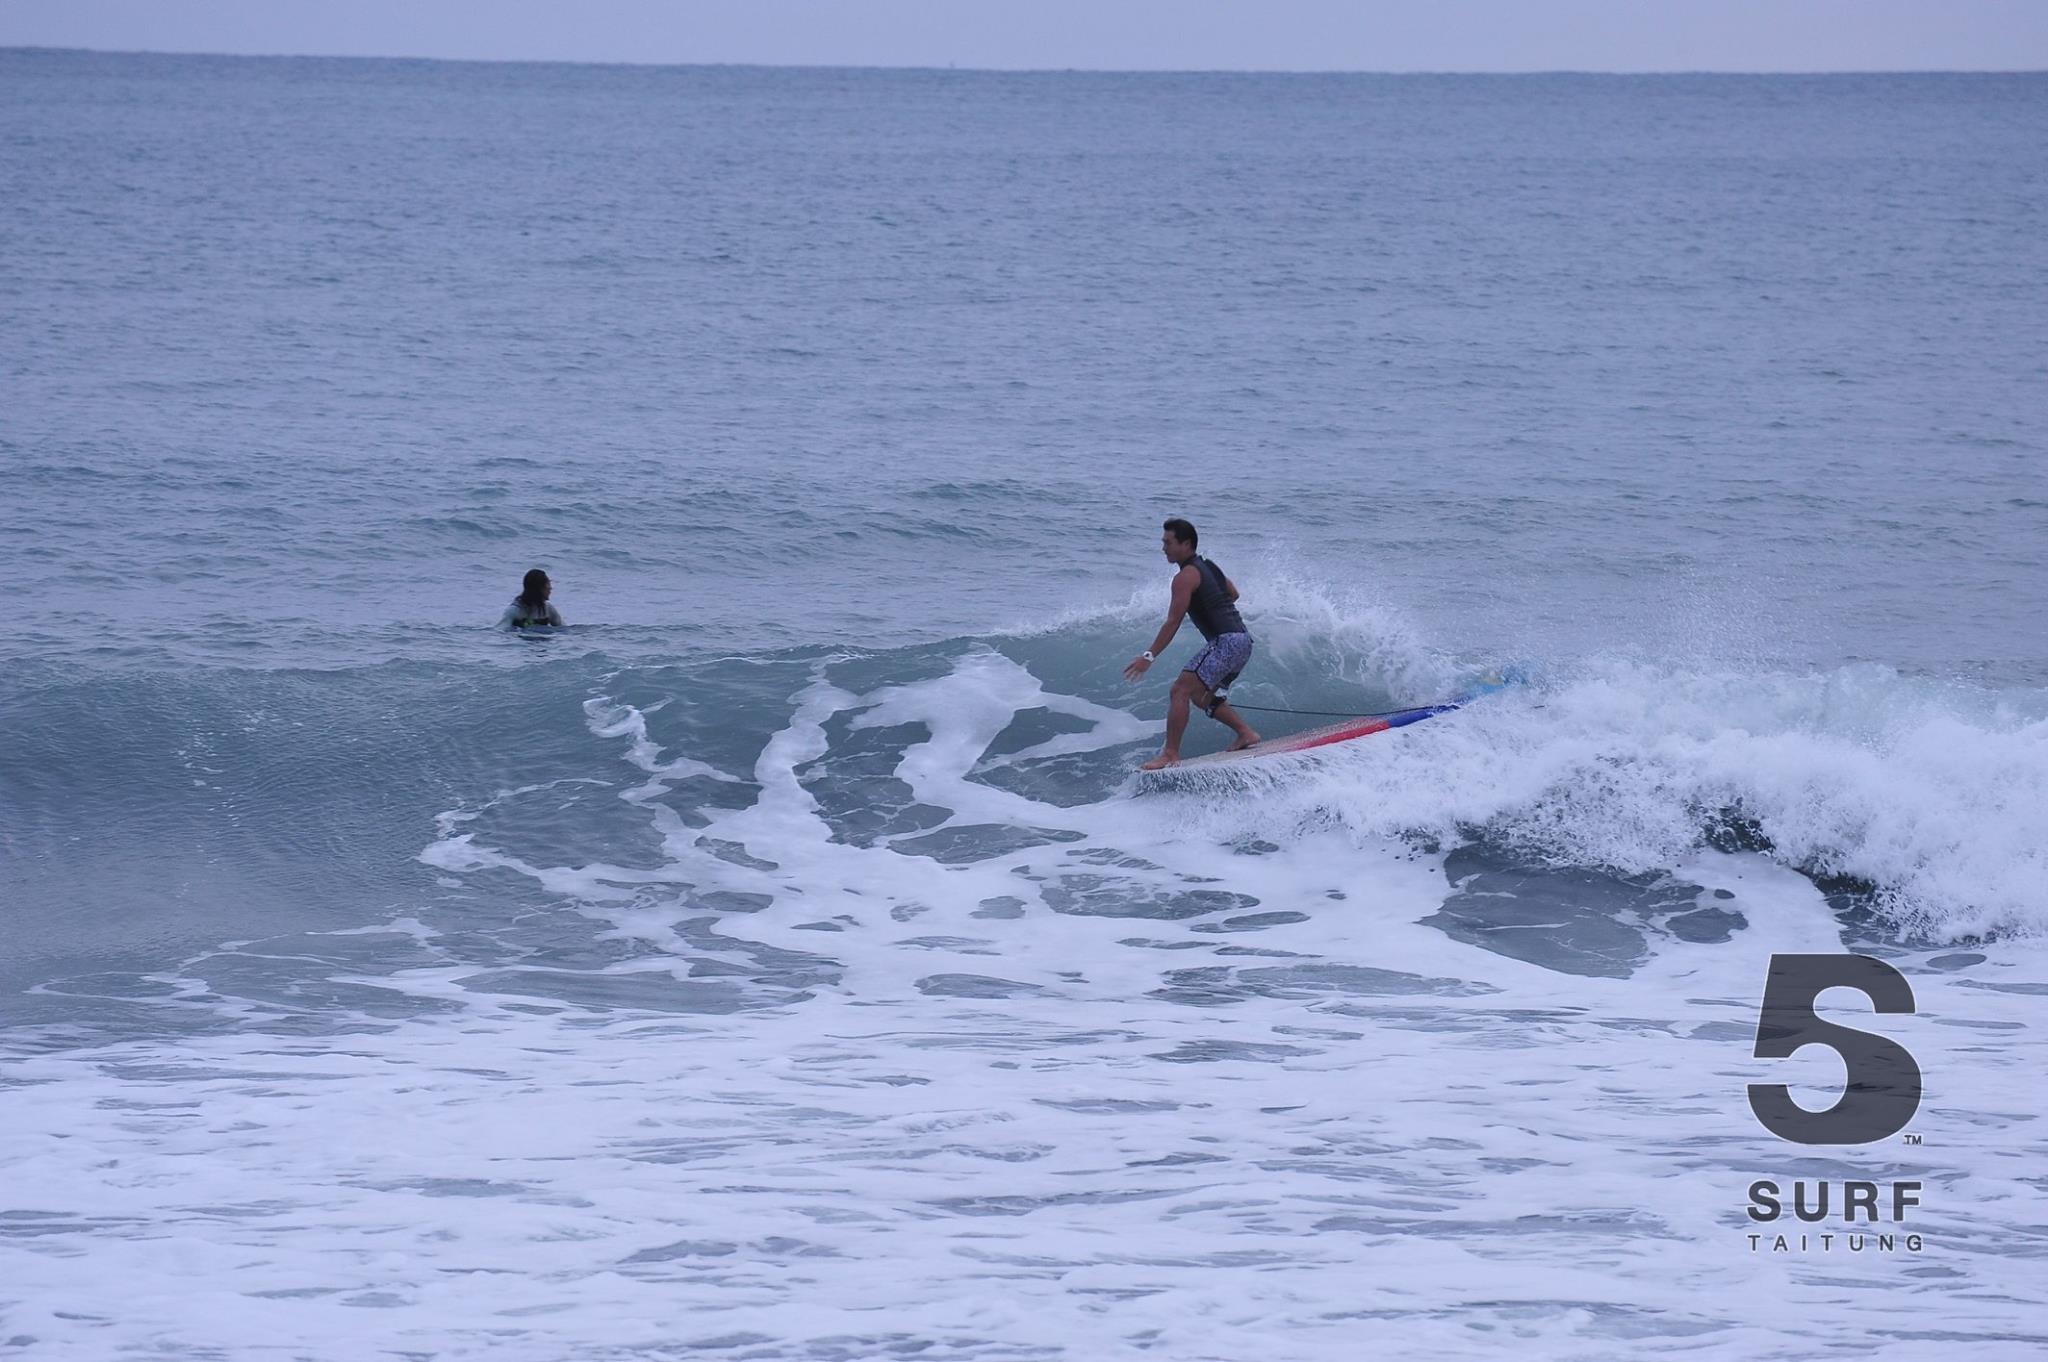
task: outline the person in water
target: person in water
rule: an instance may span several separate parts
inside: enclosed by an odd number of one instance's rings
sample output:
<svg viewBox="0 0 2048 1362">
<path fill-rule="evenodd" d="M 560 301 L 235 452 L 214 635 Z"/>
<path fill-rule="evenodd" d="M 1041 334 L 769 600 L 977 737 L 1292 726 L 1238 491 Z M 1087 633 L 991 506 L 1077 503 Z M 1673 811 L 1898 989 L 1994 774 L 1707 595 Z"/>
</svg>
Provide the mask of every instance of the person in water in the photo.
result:
<svg viewBox="0 0 2048 1362">
<path fill-rule="evenodd" d="M 1161 544 L 1166 559 L 1176 566 L 1167 617 L 1151 646 L 1123 669 L 1126 680 L 1136 681 L 1174 638 L 1184 618 L 1192 618 L 1206 643 L 1181 672 L 1172 688 L 1164 750 L 1140 769 L 1159 770 L 1177 763 L 1191 705 L 1199 705 L 1212 717 L 1232 728 L 1236 735 L 1231 751 L 1249 747 L 1261 739 L 1224 698 L 1252 654 L 1253 642 L 1237 608 L 1238 589 L 1217 565 L 1197 553 L 1198 534 L 1194 526 L 1183 518 L 1165 520 Z"/>
<path fill-rule="evenodd" d="M 534 568 L 525 573 L 520 594 L 509 605 L 499 621 L 501 627 L 516 629 L 542 625 L 561 626 L 564 622 L 559 612 L 549 601 L 552 587 L 549 577 L 542 569 Z"/>
</svg>

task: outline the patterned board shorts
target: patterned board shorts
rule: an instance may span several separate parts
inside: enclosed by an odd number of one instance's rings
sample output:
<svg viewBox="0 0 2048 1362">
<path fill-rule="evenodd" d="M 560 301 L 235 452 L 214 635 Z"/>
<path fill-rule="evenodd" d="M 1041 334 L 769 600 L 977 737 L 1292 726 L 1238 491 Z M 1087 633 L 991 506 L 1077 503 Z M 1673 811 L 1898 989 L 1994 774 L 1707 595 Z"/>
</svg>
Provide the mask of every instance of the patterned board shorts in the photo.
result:
<svg viewBox="0 0 2048 1362">
<path fill-rule="evenodd" d="M 1218 698 L 1235 680 L 1250 659 L 1254 641 L 1247 632 L 1224 633 L 1206 643 L 1183 670 L 1195 673 L 1198 680 Z"/>
</svg>

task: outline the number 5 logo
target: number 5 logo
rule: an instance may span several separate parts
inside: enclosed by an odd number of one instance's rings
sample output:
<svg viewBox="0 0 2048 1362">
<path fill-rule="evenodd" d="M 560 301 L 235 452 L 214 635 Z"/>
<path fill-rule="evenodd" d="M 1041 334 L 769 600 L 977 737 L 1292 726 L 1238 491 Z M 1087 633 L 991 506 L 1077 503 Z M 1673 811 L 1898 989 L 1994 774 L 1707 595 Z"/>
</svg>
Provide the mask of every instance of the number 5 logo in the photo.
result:
<svg viewBox="0 0 2048 1362">
<path fill-rule="evenodd" d="M 1922 1072 L 1910 1053 L 1890 1039 L 1821 1020 L 1813 1009 L 1818 996 L 1829 987 L 1851 987 L 1869 996 L 1878 1014 L 1914 1013 L 1914 998 L 1905 975 L 1874 957 L 1850 954 L 1774 954 L 1771 959 L 1753 1053 L 1757 1058 L 1784 1059 L 1808 1044 L 1823 1044 L 1837 1051 L 1848 1069 L 1842 1097 L 1827 1111 L 1809 1111 L 1794 1103 L 1785 1084 L 1750 1084 L 1749 1103 L 1758 1120 L 1777 1137 L 1803 1144 L 1860 1144 L 1885 1139 L 1905 1128 L 1916 1113 L 1923 1091 Z"/>
</svg>

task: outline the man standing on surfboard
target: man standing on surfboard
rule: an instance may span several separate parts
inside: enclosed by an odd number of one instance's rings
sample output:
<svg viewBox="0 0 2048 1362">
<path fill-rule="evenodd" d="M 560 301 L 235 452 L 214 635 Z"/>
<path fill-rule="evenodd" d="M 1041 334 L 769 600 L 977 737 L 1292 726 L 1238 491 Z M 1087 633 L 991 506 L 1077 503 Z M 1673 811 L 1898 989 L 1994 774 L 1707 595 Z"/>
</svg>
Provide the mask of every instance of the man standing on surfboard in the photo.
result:
<svg viewBox="0 0 2048 1362">
<path fill-rule="evenodd" d="M 1227 691 L 1249 660 L 1254 643 L 1237 609 L 1238 589 L 1214 562 L 1197 555 L 1197 529 L 1183 518 L 1165 520 L 1161 544 L 1165 557 L 1176 566 L 1167 617 L 1151 646 L 1123 669 L 1126 680 L 1136 681 L 1176 636 L 1184 617 L 1193 619 L 1206 643 L 1177 678 L 1172 689 L 1165 741 L 1161 754 L 1143 765 L 1142 770 L 1161 770 L 1180 761 L 1180 744 L 1189 720 L 1191 704 L 1198 704 L 1212 717 L 1232 728 L 1236 735 L 1231 751 L 1249 747 L 1261 739 L 1225 700 Z"/>
</svg>

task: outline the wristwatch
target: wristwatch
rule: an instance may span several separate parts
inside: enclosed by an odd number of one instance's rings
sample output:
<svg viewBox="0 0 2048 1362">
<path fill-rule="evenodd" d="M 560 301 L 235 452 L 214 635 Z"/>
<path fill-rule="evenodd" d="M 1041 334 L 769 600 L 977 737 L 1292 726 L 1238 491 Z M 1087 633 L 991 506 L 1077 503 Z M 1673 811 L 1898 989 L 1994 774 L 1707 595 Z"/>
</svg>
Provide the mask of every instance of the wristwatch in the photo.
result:
<svg viewBox="0 0 2048 1362">
<path fill-rule="evenodd" d="M 1153 651 L 1149 650 L 1145 650 L 1140 655 L 1141 659 L 1148 662 L 1155 660 L 1155 655 Z"/>
</svg>

